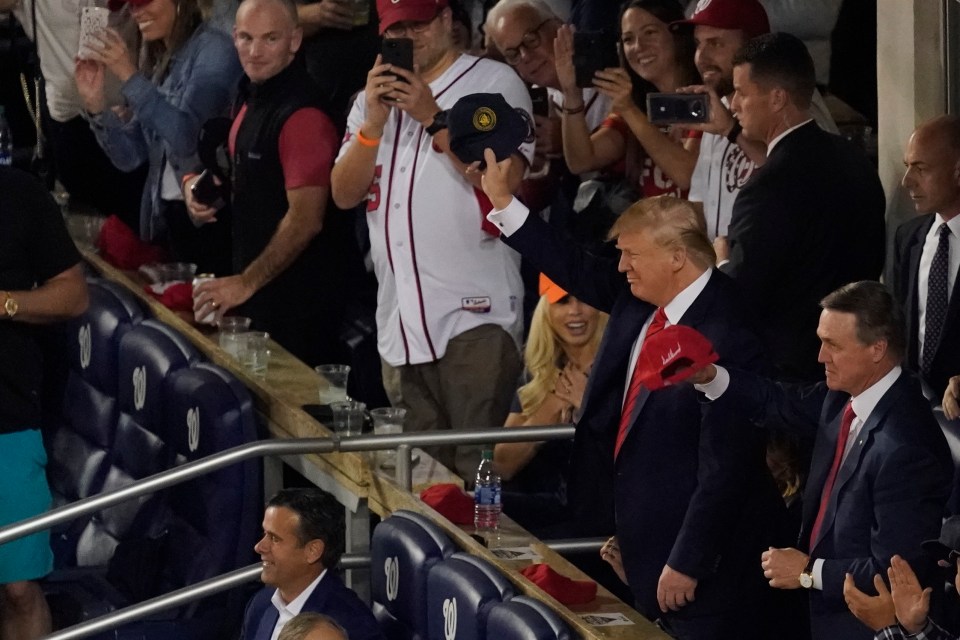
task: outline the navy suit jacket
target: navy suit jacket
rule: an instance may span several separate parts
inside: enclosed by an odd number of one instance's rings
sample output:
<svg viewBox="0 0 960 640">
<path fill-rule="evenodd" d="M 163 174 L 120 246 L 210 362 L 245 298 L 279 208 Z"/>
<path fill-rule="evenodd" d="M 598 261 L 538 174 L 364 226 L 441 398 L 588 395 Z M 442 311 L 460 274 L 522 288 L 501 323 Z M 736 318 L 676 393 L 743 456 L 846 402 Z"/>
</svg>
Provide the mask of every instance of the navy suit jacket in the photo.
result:
<svg viewBox="0 0 960 640">
<path fill-rule="evenodd" d="M 810 590 L 813 640 L 873 639 L 873 632 L 850 615 L 842 595 L 844 575 L 851 572 L 860 590 L 874 594 L 873 575 L 884 575 L 893 554 L 900 554 L 915 568 L 926 586 L 934 568 L 921 551 L 921 541 L 938 538 L 944 508 L 951 486 L 953 467 L 948 446 L 915 377 L 904 371 L 872 411 L 843 462 L 834 484 L 817 540 L 809 540 L 810 531 L 820 506 L 820 497 L 835 454 L 842 413 L 850 395 L 828 390 L 824 382 L 811 386 L 783 385 L 746 373 L 732 372 L 729 389 L 707 410 L 750 415 L 754 422 L 770 428 L 786 428 L 805 435 L 815 435 L 815 444 L 804 499 L 800 546 L 814 558 L 823 558 L 823 590 Z"/>
<path fill-rule="evenodd" d="M 823 379 L 823 368 L 816 363 L 819 344 L 816 333 L 819 317 L 819 300 L 847 282 L 877 279 L 881 273 L 886 245 L 884 231 L 885 198 L 877 173 L 858 149 L 842 138 L 824 131 L 813 121 L 788 134 L 775 146 L 765 164 L 755 171 L 734 202 L 729 232 L 730 260 L 721 269 L 736 279 L 756 315 L 755 319 L 780 375 L 793 380 L 808 381 Z"/>
<path fill-rule="evenodd" d="M 920 358 L 918 336 L 918 287 L 919 265 L 925 239 L 935 219 L 934 214 L 928 214 L 908 221 L 899 226 L 896 232 L 894 247 L 893 292 L 903 308 L 906 319 L 908 344 L 907 367 L 918 373 Z M 945 327 L 941 335 L 930 372 L 924 379 L 934 394 L 933 400 L 939 403 L 942 398 L 950 376 L 960 374 L 960 274 L 958 274 L 950 299 Z"/>
<path fill-rule="evenodd" d="M 651 619 L 662 616 L 656 602 L 656 585 L 665 565 L 698 579 L 696 599 L 676 615 L 690 617 L 742 609 L 746 586 L 762 582 L 758 566 L 760 552 L 775 543 L 771 530 L 784 514 L 784 505 L 765 466 L 763 437 L 743 437 L 743 429 L 702 428 L 700 399 L 691 385 L 677 385 L 647 394 L 638 401 L 640 405 L 616 462 L 614 450 L 632 346 L 654 306 L 633 296 L 623 275 L 618 272 L 616 259 L 594 255 L 573 244 L 533 214 L 519 230 L 505 240 L 564 289 L 590 305 L 611 315 L 591 372 L 575 437 L 568 497 L 581 535 L 618 535 L 627 576 L 638 610 Z M 735 285 L 729 278 L 714 269 L 707 285 L 680 321 L 699 330 L 711 340 L 722 361 L 746 368 L 760 368 L 766 363 L 759 340 L 748 330 L 749 322 L 737 309 Z"/>
<path fill-rule="evenodd" d="M 328 571 L 312 593 L 303 607 L 301 612 L 313 612 L 328 615 L 346 629 L 350 640 L 384 640 L 384 637 L 371 611 L 352 590 L 344 586 L 340 578 L 333 571 Z M 248 604 L 245 612 L 242 636 L 243 640 L 270 640 L 280 614 L 271 601 L 275 588 L 265 587 L 253 596 Z"/>
</svg>

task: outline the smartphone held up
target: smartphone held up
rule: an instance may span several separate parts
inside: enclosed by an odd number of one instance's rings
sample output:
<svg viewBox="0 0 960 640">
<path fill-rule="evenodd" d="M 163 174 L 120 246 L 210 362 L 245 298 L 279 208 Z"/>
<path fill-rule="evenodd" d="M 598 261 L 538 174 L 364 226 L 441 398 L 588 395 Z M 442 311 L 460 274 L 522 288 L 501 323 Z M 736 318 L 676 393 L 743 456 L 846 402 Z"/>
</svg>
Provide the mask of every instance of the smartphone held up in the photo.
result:
<svg viewBox="0 0 960 640">
<path fill-rule="evenodd" d="M 648 93 L 647 98 L 647 114 L 649 121 L 653 124 L 688 124 L 709 122 L 710 116 L 710 95 L 703 93 Z"/>
</svg>

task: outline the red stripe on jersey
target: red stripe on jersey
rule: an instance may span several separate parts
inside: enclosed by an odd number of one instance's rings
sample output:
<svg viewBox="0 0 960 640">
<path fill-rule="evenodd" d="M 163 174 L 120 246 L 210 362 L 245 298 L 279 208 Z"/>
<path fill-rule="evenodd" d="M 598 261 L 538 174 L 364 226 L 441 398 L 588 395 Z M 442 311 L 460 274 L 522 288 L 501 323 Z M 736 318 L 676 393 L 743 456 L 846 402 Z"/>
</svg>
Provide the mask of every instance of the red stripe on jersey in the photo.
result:
<svg viewBox="0 0 960 640">
<path fill-rule="evenodd" d="M 397 117 L 397 121 L 395 137 L 388 177 L 386 199 L 382 204 L 385 208 L 384 217 L 385 244 L 387 252 L 388 261 L 391 271 L 395 274 L 391 250 L 389 221 L 390 207 L 394 170 L 396 163 L 397 152 L 400 142 L 402 127 L 403 112 L 396 109 Z M 402 315 L 399 311 L 399 304 L 398 307 L 398 315 L 401 333 L 406 359 L 406 364 L 410 364 L 410 351 L 405 332 Z"/>
<path fill-rule="evenodd" d="M 413 164 L 413 169 L 410 173 L 410 182 L 408 192 L 407 210 L 410 248 L 414 272 L 420 310 L 422 326 L 430 351 L 432 360 L 436 361 L 438 358 L 429 332 L 419 271 L 417 263 L 413 227 L 413 195 L 417 163 L 423 138 L 422 134 L 417 140 Z"/>
</svg>

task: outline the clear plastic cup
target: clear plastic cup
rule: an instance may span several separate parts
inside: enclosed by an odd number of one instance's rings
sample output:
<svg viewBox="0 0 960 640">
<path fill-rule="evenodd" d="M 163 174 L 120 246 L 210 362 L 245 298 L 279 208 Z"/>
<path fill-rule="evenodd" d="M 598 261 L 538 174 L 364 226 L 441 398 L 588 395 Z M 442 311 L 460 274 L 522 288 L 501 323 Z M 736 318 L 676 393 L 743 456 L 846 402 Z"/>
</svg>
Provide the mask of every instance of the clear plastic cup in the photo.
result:
<svg viewBox="0 0 960 640">
<path fill-rule="evenodd" d="M 385 435 L 403 433 L 403 423 L 406 413 L 406 408 L 376 408 L 369 412 L 373 423 L 374 435 Z M 395 449 L 377 451 L 376 459 L 381 468 L 391 469 L 396 467 L 396 453 Z"/>
<path fill-rule="evenodd" d="M 249 370 L 255 375 L 260 376 L 266 375 L 270 356 L 269 345 L 270 333 L 259 331 L 249 331 L 241 334 L 241 348 L 239 360 L 244 367 Z"/>
<path fill-rule="evenodd" d="M 220 330 L 219 337 L 219 346 L 233 358 L 240 360 L 244 346 L 245 339 L 244 334 L 249 330 L 251 323 L 251 318 L 240 316 L 225 316 L 219 321 L 218 325 Z"/>
<path fill-rule="evenodd" d="M 325 405 L 330 405 L 335 402 L 345 401 L 349 399 L 347 393 L 347 382 L 350 370 L 350 366 L 341 364 L 329 364 L 315 367 L 315 371 L 323 378 L 320 382 L 319 391 L 319 403 Z"/>
<path fill-rule="evenodd" d="M 364 424 L 366 406 L 363 402 L 349 400 L 334 402 L 330 404 L 333 416 L 333 431 L 340 436 L 347 436 L 360 435 Z"/>
</svg>

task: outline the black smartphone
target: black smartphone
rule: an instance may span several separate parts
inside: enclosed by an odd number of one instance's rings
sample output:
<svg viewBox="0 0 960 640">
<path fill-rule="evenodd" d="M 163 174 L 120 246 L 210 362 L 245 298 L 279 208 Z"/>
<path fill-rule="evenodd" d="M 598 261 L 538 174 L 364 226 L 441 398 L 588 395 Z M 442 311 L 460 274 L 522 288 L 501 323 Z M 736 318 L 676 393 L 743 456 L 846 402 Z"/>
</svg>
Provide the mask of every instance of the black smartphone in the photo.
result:
<svg viewBox="0 0 960 640">
<path fill-rule="evenodd" d="M 606 68 L 621 66 L 615 37 L 612 33 L 605 31 L 585 31 L 574 33 L 574 49 L 573 60 L 576 77 L 576 86 L 583 88 L 592 87 L 595 72 Z"/>
<path fill-rule="evenodd" d="M 222 186 L 217 184 L 214 178 L 214 174 L 207 169 L 205 169 L 191 187 L 191 192 L 195 201 L 208 207 L 219 208 L 224 206 L 225 202 Z"/>
<path fill-rule="evenodd" d="M 709 122 L 710 114 L 709 110 L 710 100 L 709 94 L 648 93 L 647 98 L 647 115 L 650 122 L 654 124 L 699 123 Z"/>
<path fill-rule="evenodd" d="M 536 86 L 528 86 L 528 91 L 531 98 L 533 115 L 546 117 L 549 116 L 549 95 L 546 87 Z"/>
<path fill-rule="evenodd" d="M 388 64 L 408 70 L 413 72 L 413 41 L 409 38 L 385 38 L 382 42 L 382 63 Z"/>
</svg>

